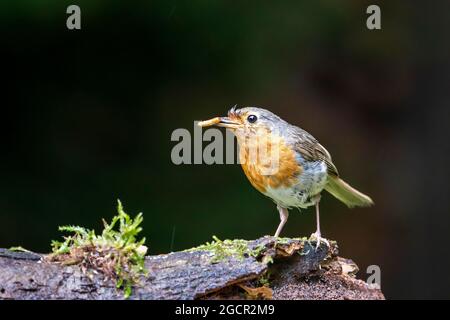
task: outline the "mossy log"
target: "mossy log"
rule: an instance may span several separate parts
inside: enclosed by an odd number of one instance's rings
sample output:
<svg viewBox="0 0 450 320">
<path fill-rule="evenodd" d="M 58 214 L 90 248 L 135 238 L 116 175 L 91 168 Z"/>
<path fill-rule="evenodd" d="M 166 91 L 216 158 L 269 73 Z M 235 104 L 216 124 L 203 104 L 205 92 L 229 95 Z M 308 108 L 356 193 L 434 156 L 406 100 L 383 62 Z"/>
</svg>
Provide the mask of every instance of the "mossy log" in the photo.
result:
<svg viewBox="0 0 450 320">
<path fill-rule="evenodd" d="M 198 249 L 146 257 L 146 267 L 149 273 L 142 277 L 140 283 L 134 287 L 130 299 L 311 299 L 385 299 L 380 289 L 355 278 L 357 267 L 352 261 L 338 257 L 337 243 L 331 241 L 330 247 L 323 244 L 316 250 L 314 240 L 310 241 L 303 239 L 284 239 L 276 241 L 274 237 L 267 237 L 245 242 L 249 250 L 239 254 L 224 255 L 217 259 L 217 252 L 200 247 Z M 124 299 L 124 293 L 115 287 L 115 283 L 98 272 L 86 270 L 77 265 L 66 265 L 49 261 L 44 255 L 27 252 L 14 252 L 0 248 L 0 299 Z"/>
</svg>

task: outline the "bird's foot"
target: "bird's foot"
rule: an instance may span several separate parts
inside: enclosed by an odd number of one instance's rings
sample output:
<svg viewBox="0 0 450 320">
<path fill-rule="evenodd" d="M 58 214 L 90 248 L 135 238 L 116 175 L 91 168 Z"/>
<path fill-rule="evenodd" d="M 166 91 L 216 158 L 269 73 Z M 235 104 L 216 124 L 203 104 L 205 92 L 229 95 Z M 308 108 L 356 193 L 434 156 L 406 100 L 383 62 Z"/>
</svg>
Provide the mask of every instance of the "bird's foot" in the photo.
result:
<svg viewBox="0 0 450 320">
<path fill-rule="evenodd" d="M 328 247 L 329 248 L 330 248 L 330 244 L 328 240 L 324 238 L 321 237 L 321 233 L 317 231 L 311 235 L 312 238 L 316 238 L 316 249 L 315 247 L 316 253 L 319 247 L 321 242 L 325 243 Z"/>
</svg>

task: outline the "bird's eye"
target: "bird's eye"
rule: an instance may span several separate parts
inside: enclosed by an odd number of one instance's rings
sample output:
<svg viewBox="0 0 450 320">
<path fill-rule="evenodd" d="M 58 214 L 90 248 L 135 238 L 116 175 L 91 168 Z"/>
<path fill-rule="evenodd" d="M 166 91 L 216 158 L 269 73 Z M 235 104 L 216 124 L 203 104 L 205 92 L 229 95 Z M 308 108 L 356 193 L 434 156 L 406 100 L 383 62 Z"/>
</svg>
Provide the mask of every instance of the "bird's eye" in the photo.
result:
<svg viewBox="0 0 450 320">
<path fill-rule="evenodd" d="M 257 120 L 257 116 L 255 115 L 250 115 L 247 117 L 247 121 L 250 123 L 255 123 Z"/>
</svg>

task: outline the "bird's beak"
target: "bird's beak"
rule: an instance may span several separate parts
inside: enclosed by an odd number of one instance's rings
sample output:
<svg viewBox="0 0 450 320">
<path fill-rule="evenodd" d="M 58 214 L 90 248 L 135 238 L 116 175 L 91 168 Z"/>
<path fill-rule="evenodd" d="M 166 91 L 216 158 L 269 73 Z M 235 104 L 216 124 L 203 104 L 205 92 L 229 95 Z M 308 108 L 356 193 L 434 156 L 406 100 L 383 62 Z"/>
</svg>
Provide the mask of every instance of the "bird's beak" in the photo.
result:
<svg viewBox="0 0 450 320">
<path fill-rule="evenodd" d="M 241 124 L 240 123 L 233 120 L 228 117 L 216 117 L 209 120 L 202 121 L 197 124 L 201 127 L 206 127 L 210 126 L 215 125 L 228 128 L 235 129 L 241 126 Z"/>
</svg>

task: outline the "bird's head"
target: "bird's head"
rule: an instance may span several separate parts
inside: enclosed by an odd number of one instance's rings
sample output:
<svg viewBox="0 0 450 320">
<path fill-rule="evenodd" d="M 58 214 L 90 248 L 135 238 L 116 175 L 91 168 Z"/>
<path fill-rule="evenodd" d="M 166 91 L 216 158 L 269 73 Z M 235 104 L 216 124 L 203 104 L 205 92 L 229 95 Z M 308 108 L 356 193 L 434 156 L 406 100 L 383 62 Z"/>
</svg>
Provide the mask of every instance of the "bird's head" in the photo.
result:
<svg viewBox="0 0 450 320">
<path fill-rule="evenodd" d="M 229 129 L 236 135 L 238 139 L 252 134 L 273 133 L 278 131 L 287 123 L 276 115 L 266 109 L 254 107 L 249 107 L 237 109 L 238 108 L 234 107 L 228 111 L 228 115 L 225 117 L 216 117 L 209 120 L 199 122 L 198 125 L 204 127 L 215 125 L 220 127 L 224 127 Z"/>
</svg>

